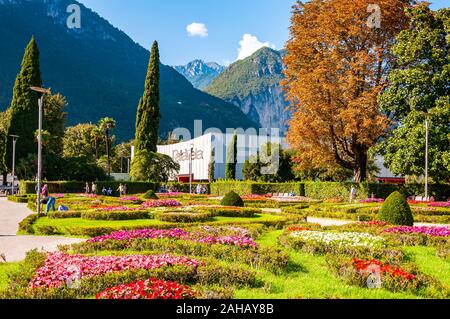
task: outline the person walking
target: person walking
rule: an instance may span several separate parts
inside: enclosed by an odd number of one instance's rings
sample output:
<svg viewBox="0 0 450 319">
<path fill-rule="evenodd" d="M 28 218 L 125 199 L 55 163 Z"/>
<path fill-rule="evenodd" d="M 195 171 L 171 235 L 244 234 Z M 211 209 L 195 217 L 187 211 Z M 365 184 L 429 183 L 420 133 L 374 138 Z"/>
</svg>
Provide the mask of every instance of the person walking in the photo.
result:
<svg viewBox="0 0 450 319">
<path fill-rule="evenodd" d="M 352 185 L 350 192 L 350 203 L 352 203 L 356 201 L 357 192 L 355 187 L 353 186 Z"/>
<path fill-rule="evenodd" d="M 90 191 L 89 182 L 86 182 L 85 189 L 85 193 L 86 195 L 90 193 Z"/>
<path fill-rule="evenodd" d="M 124 188 L 122 184 L 120 183 L 118 188 L 117 191 L 118 191 L 120 196 L 124 195 Z"/>
<path fill-rule="evenodd" d="M 94 181 L 92 184 L 91 190 L 92 194 L 94 194 L 95 196 L 97 189 L 97 187 Z"/>
</svg>

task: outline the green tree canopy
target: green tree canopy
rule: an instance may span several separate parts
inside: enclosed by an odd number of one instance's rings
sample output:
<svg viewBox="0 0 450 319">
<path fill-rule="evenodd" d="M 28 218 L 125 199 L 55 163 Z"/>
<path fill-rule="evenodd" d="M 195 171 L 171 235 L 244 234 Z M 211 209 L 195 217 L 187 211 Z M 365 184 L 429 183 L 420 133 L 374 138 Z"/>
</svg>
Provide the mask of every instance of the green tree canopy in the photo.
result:
<svg viewBox="0 0 450 319">
<path fill-rule="evenodd" d="M 180 168 L 179 164 L 170 157 L 166 155 L 147 151 L 148 150 L 143 150 L 136 153 L 132 161 L 132 166 L 130 174 L 132 179 L 135 181 L 148 181 L 157 182 L 161 183 L 166 182 L 172 177 L 176 175 Z"/>
<path fill-rule="evenodd" d="M 429 175 L 436 181 L 450 179 L 449 159 L 450 155 L 450 87 L 448 81 L 450 75 L 449 52 L 450 46 L 448 33 L 450 29 L 450 9 L 443 9 L 433 12 L 425 3 L 406 10 L 410 20 L 410 27 L 399 34 L 392 50 L 397 59 L 397 65 L 389 75 L 389 85 L 380 97 L 379 102 L 382 109 L 398 122 L 396 127 L 383 142 L 377 146 L 376 150 L 384 156 L 386 164 L 394 174 L 413 175 L 423 175 L 425 166 L 425 131 L 424 122 L 427 117 L 430 125 L 429 138 Z"/>
<path fill-rule="evenodd" d="M 144 92 L 142 98 L 140 99 L 137 111 L 136 126 L 136 152 L 146 150 L 149 152 L 156 152 L 157 150 L 158 135 L 160 118 L 160 85 L 159 87 L 160 78 L 159 53 L 158 44 L 155 40 L 152 47 L 149 64 L 145 84 Z"/>
<path fill-rule="evenodd" d="M 28 155 L 37 153 L 37 148 L 34 137 L 38 124 L 38 101 L 40 94 L 31 90 L 31 86 L 42 87 L 39 58 L 39 49 L 33 36 L 26 48 L 19 73 L 16 78 L 11 105 L 11 113 L 10 122 L 8 126 L 8 135 L 14 134 L 20 136 L 20 142 L 16 146 L 16 156 L 17 160 L 27 157 Z M 12 142 L 9 138 L 7 141 L 7 154 L 12 154 Z M 9 167 L 11 167 L 11 159 L 7 156 L 6 161 Z"/>
<path fill-rule="evenodd" d="M 226 179 L 234 180 L 236 177 L 237 155 L 237 136 L 236 131 L 233 135 L 231 140 L 228 146 L 227 145 L 226 166 L 225 173 Z"/>
</svg>

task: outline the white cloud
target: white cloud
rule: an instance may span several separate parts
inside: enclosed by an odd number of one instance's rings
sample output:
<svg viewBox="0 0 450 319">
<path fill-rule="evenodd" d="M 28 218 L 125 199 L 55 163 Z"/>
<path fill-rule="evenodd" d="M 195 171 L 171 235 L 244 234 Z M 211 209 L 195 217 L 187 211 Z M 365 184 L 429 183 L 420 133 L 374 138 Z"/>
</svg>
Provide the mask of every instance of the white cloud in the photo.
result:
<svg viewBox="0 0 450 319">
<path fill-rule="evenodd" d="M 257 37 L 250 34 L 244 34 L 242 40 L 239 42 L 240 46 L 238 50 L 238 56 L 237 60 L 241 60 L 251 55 L 261 48 L 264 47 L 269 47 L 275 49 L 275 45 L 271 44 L 268 42 L 260 42 Z"/>
<path fill-rule="evenodd" d="M 194 37 L 194 36 L 207 37 L 208 35 L 208 30 L 205 24 L 201 23 L 194 22 L 194 23 L 189 24 L 186 28 L 188 35 Z"/>
</svg>

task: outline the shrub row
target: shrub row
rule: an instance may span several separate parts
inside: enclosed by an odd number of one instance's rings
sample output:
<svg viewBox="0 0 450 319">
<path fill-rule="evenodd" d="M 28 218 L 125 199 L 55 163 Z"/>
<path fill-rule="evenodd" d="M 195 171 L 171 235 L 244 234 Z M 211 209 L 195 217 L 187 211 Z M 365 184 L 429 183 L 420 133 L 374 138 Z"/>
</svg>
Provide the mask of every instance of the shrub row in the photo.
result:
<svg viewBox="0 0 450 319">
<path fill-rule="evenodd" d="M 393 184 L 371 183 L 361 183 L 357 184 L 349 182 L 312 182 L 308 181 L 304 182 L 280 183 L 269 183 L 246 181 L 218 181 L 211 184 L 211 194 L 222 196 L 230 191 L 234 191 L 240 195 L 278 193 L 287 193 L 294 192 L 299 196 L 304 196 L 315 199 L 325 199 L 334 198 L 342 200 L 348 200 L 349 196 L 349 192 L 352 185 L 357 189 L 358 198 L 369 198 L 373 194 L 378 198 L 387 198 L 393 191 L 398 191 L 407 196 L 419 195 L 424 194 L 424 184 Z M 439 199 L 447 199 L 450 193 L 450 184 L 429 184 L 429 194 Z"/>
<path fill-rule="evenodd" d="M 154 213 L 147 211 L 109 211 L 101 212 L 93 210 L 89 211 L 81 212 L 80 216 L 82 219 L 93 220 L 108 220 L 112 221 L 117 220 L 131 220 L 150 219 L 154 219 Z"/>
<path fill-rule="evenodd" d="M 249 208 L 243 208 L 221 207 L 212 207 L 214 208 L 207 207 L 203 207 L 205 208 L 200 208 L 200 210 L 206 210 L 210 212 L 213 216 L 232 217 L 250 218 L 255 216 L 255 214 L 259 214 L 261 213 L 261 209 Z"/>
<path fill-rule="evenodd" d="M 116 196 L 117 194 L 117 190 L 120 184 L 127 185 L 128 190 L 128 194 L 135 194 L 144 193 L 150 189 L 156 191 L 159 185 L 157 183 L 149 182 L 126 182 L 104 181 L 96 182 L 97 188 L 97 194 L 101 195 L 100 194 L 104 186 L 107 190 L 110 186 Z M 48 189 L 50 193 L 85 193 L 85 188 L 86 182 L 74 181 L 44 181 L 48 185 Z M 20 181 L 20 194 L 34 194 L 35 192 L 36 182 L 32 181 Z"/>
<path fill-rule="evenodd" d="M 205 222 L 211 219 L 212 215 L 208 212 L 197 212 L 191 211 L 193 212 L 185 211 L 169 211 L 167 212 L 160 212 L 155 215 L 156 219 L 166 222 L 175 223 L 198 223 Z"/>
<path fill-rule="evenodd" d="M 13 195 L 9 195 L 7 198 L 8 201 L 10 201 L 18 203 L 28 203 L 29 197 L 25 195 L 17 196 Z"/>
</svg>

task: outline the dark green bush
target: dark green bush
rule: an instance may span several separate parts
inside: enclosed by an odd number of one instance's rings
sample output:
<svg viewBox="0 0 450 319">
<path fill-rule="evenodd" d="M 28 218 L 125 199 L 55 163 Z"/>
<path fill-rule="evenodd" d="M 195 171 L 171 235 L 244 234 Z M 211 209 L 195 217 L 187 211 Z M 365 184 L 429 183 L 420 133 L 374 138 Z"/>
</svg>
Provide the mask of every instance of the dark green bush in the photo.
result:
<svg viewBox="0 0 450 319">
<path fill-rule="evenodd" d="M 236 192 L 232 191 L 229 191 L 223 198 L 220 204 L 224 206 L 231 206 L 240 207 L 244 207 L 244 203 L 242 199 Z"/>
<path fill-rule="evenodd" d="M 158 199 L 158 197 L 155 192 L 154 190 L 148 190 L 143 196 L 144 199 Z"/>
<path fill-rule="evenodd" d="M 394 225 L 402 225 L 413 226 L 414 221 L 411 209 L 404 196 L 399 191 L 394 192 L 386 199 L 378 213 L 378 219 L 384 221 Z"/>
</svg>

